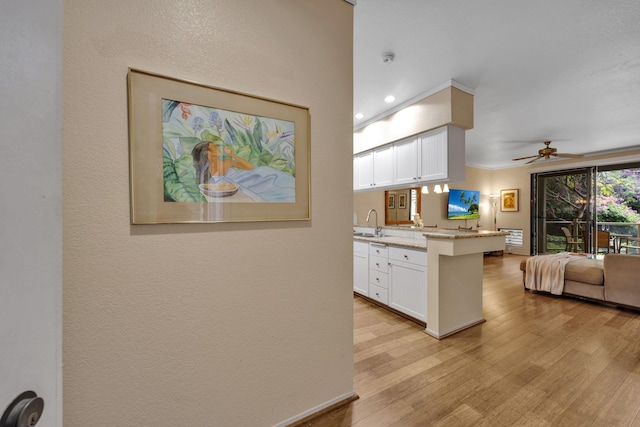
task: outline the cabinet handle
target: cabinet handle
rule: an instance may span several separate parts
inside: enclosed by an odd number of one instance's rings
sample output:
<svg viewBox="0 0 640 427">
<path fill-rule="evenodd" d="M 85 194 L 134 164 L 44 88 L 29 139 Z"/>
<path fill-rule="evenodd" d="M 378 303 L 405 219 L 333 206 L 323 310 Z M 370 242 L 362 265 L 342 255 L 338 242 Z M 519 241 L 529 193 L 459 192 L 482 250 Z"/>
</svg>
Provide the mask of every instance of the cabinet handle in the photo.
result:
<svg viewBox="0 0 640 427">
<path fill-rule="evenodd" d="M 408 255 L 404 255 L 404 258 L 408 260 L 409 259 Z"/>
<path fill-rule="evenodd" d="M 378 292 L 376 292 L 376 296 L 379 297 L 380 296 Z"/>
<path fill-rule="evenodd" d="M 381 265 L 378 263 L 376 263 L 376 266 L 378 267 Z"/>
<path fill-rule="evenodd" d="M 376 277 L 376 281 L 379 282 L 380 281 L 378 277 Z"/>
</svg>

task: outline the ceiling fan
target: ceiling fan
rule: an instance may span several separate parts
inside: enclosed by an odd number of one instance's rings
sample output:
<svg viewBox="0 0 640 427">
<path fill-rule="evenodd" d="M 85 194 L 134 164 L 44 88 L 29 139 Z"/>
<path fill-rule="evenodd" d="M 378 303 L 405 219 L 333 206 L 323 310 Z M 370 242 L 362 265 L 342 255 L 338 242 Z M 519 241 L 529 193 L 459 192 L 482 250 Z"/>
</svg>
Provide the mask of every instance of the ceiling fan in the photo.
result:
<svg viewBox="0 0 640 427">
<path fill-rule="evenodd" d="M 527 159 L 533 159 L 524 164 L 529 164 L 544 158 L 546 161 L 552 157 L 560 157 L 575 158 L 584 157 L 581 155 L 572 154 L 564 153 L 557 153 L 557 148 L 550 147 L 551 141 L 544 141 L 545 148 L 538 150 L 538 154 L 536 155 L 518 158 L 513 159 L 513 161 L 517 161 Z"/>
</svg>

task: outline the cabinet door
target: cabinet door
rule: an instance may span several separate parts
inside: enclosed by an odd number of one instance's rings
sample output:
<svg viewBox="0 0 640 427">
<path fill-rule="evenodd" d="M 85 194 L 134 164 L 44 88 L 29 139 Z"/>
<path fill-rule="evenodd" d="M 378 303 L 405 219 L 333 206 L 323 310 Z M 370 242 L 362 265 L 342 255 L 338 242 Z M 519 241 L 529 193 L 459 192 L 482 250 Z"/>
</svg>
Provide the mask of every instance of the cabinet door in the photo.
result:
<svg viewBox="0 0 640 427">
<path fill-rule="evenodd" d="M 447 131 L 446 127 L 417 137 L 420 163 L 419 161 L 419 177 L 421 181 L 431 181 L 448 178 L 448 156 Z"/>
<path fill-rule="evenodd" d="M 354 291 L 364 296 L 368 296 L 369 280 L 369 261 L 367 253 L 354 252 L 353 257 L 353 270 L 354 274 L 353 283 Z"/>
<path fill-rule="evenodd" d="M 393 146 L 388 146 L 378 149 L 373 152 L 373 180 L 374 186 L 389 186 L 393 184 Z"/>
<path fill-rule="evenodd" d="M 353 188 L 354 190 L 358 190 L 359 181 L 358 168 L 358 157 L 354 155 L 353 160 Z"/>
<path fill-rule="evenodd" d="M 417 176 L 418 166 L 417 143 L 417 139 L 409 139 L 395 144 L 393 156 L 394 158 L 394 184 L 406 184 L 411 185 L 415 184 L 418 179 Z"/>
<path fill-rule="evenodd" d="M 373 185 L 374 176 L 373 175 L 373 152 L 370 152 L 359 155 L 354 158 L 354 166 L 356 177 L 354 180 L 354 189 L 358 190 L 365 189 L 370 189 Z"/>
<path fill-rule="evenodd" d="M 369 284 L 369 297 L 385 305 L 388 305 L 388 290 L 373 284 Z"/>
<path fill-rule="evenodd" d="M 427 279 L 426 268 L 418 265 L 390 260 L 389 306 L 410 316 L 426 322 L 427 306 Z"/>
</svg>

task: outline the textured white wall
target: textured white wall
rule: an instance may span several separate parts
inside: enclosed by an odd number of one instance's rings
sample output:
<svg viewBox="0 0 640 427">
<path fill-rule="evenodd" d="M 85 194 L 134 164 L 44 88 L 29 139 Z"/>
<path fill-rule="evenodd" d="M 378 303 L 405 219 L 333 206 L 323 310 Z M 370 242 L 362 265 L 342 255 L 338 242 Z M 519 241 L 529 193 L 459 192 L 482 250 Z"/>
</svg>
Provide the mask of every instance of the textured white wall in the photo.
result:
<svg viewBox="0 0 640 427">
<path fill-rule="evenodd" d="M 64 241 L 64 426 L 184 426 L 188 425 L 251 426 L 273 425 L 352 391 L 352 249 L 350 230 L 352 219 L 352 6 L 342 0 L 194 1 L 65 0 L 64 67 Z M 312 222 L 130 226 L 129 199 L 126 74 L 130 67 L 310 107 L 311 123 Z"/>
</svg>

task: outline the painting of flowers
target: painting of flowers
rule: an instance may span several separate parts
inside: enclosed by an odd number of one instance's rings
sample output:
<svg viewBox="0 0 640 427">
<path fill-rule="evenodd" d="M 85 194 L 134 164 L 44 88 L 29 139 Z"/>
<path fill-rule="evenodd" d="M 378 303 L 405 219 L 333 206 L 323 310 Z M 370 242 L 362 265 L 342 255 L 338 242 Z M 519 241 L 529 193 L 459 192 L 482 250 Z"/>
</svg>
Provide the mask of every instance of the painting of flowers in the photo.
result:
<svg viewBox="0 0 640 427">
<path fill-rule="evenodd" d="M 264 202 L 295 203 L 295 122 L 247 114 L 162 98 L 163 189 L 165 202 Z"/>
</svg>

